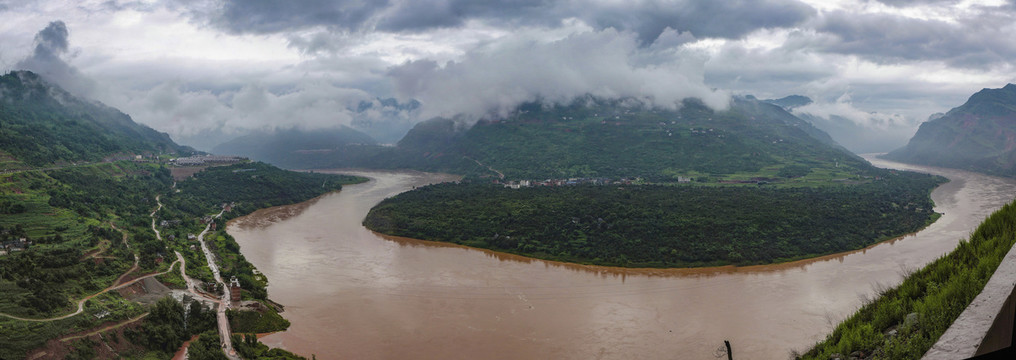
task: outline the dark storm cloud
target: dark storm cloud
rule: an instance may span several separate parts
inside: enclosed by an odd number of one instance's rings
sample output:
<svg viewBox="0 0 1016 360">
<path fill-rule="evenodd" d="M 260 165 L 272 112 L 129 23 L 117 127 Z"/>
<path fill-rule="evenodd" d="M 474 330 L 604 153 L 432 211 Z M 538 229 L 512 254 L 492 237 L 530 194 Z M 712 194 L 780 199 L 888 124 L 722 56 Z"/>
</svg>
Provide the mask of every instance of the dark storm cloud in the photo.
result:
<svg viewBox="0 0 1016 360">
<path fill-rule="evenodd" d="M 52 22 L 35 36 L 35 42 L 36 46 L 34 52 L 34 56 L 38 58 L 55 58 L 62 54 L 67 52 L 69 44 L 68 39 L 69 32 L 64 22 L 59 21 Z"/>
<path fill-rule="evenodd" d="M 554 2 L 546 0 L 496 0 L 492 1 L 448 0 L 415 1 L 410 0 L 395 4 L 380 16 L 377 26 L 378 30 L 395 32 L 439 28 L 456 27 L 461 25 L 467 20 L 476 18 L 485 19 L 493 19 L 513 23 L 527 23 L 548 21 L 540 14 L 547 14 Z M 554 19 L 552 23 L 557 23 L 559 19 Z"/>
<path fill-rule="evenodd" d="M 217 14 L 209 14 L 213 22 L 233 32 L 273 33 L 319 26 L 349 30 L 357 29 L 374 14 L 390 5 L 386 0 L 375 1 L 365 0 L 342 1 L 324 0 L 290 0 L 286 1 L 264 0 L 225 0 Z"/>
<path fill-rule="evenodd" d="M 265 0 L 225 0 L 214 12 L 203 15 L 213 24 L 237 33 L 272 33 L 299 30 L 320 26 L 339 31 L 371 31 L 400 32 L 459 27 L 469 20 L 478 19 L 494 24 L 535 24 L 553 27 L 570 18 L 578 18 L 598 29 L 611 28 L 637 32 L 643 44 L 649 44 L 668 27 L 681 32 L 689 32 L 697 37 L 715 37 L 736 38 L 759 28 L 786 27 L 798 25 L 815 15 L 815 10 L 796 0 L 717 1 L 709 0 L 654 0 L 617 3 L 600 3 L 584 1 L 510 0 L 483 1 L 459 0 L 406 0 L 354 1 L 339 2 L 324 0 L 269 1 Z"/>
<path fill-rule="evenodd" d="M 35 35 L 34 40 L 34 50 L 28 57 L 20 61 L 15 65 L 15 69 L 29 70 L 37 73 L 49 81 L 54 82 L 70 92 L 80 95 L 87 94 L 94 89 L 94 82 L 82 76 L 78 70 L 65 62 L 62 57 L 69 52 L 69 31 L 63 21 L 53 21 Z"/>
<path fill-rule="evenodd" d="M 896 7 L 907 7 L 917 5 L 951 5 L 956 4 L 960 2 L 960 0 L 876 0 L 879 2 L 888 5 Z"/>
<path fill-rule="evenodd" d="M 637 32 L 642 43 L 650 43 L 668 27 L 681 32 L 689 32 L 698 38 L 707 37 L 738 38 L 748 33 L 761 28 L 792 27 L 805 21 L 815 15 L 815 10 L 807 5 L 797 1 L 773 0 L 749 1 L 648 1 L 616 4 L 612 6 L 601 6 L 585 7 L 581 1 L 571 4 L 569 11 L 576 11 L 583 14 L 582 18 L 598 28 L 610 27 Z"/>
<path fill-rule="evenodd" d="M 892 14 L 867 14 L 861 15 L 839 11 L 826 14 L 815 30 L 828 34 L 830 38 L 815 40 L 817 48 L 828 52 L 857 55 L 881 63 L 891 63 L 903 60 L 940 60 L 952 66 L 967 67 L 985 67 L 1005 62 L 1016 56 L 1016 45 L 1008 34 L 1014 19 L 1012 13 L 984 10 L 977 14 L 953 23 L 935 20 L 916 19 Z"/>
<path fill-rule="evenodd" d="M 214 24 L 237 33 L 271 33 L 298 30 L 319 26 L 341 31 L 376 30 L 396 32 L 436 28 L 456 27 L 473 18 L 528 19 L 532 15 L 541 13 L 538 9 L 546 10 L 550 2 L 546 0 L 504 0 L 479 2 L 468 0 L 411 0 L 401 1 L 377 0 L 369 1 L 300 0 L 286 1 L 258 0 L 223 0 L 220 7 L 212 13 L 202 14 Z"/>
</svg>

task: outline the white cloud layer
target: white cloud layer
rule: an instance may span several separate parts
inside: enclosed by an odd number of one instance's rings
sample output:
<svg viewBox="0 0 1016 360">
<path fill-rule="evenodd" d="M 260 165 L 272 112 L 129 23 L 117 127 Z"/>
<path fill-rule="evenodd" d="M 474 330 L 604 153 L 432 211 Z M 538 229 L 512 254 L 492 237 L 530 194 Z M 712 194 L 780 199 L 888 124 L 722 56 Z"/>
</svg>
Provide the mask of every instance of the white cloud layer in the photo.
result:
<svg viewBox="0 0 1016 360">
<path fill-rule="evenodd" d="M 677 54 L 659 54 L 651 48 L 640 47 L 636 34 L 609 29 L 575 34 L 562 39 L 547 42 L 532 38 L 516 37 L 492 43 L 469 52 L 459 60 L 440 64 L 430 60 L 420 60 L 393 67 L 389 73 L 396 83 L 396 88 L 402 97 L 418 99 L 424 106 L 423 116 L 451 116 L 461 113 L 476 116 L 488 114 L 504 115 L 519 103 L 538 99 L 551 102 L 568 102 L 578 96 L 589 94 L 603 98 L 639 97 L 657 106 L 675 108 L 683 98 L 700 98 L 709 106 L 719 109 L 728 108 L 729 93 L 710 89 L 703 81 L 703 59 Z"/>
</svg>

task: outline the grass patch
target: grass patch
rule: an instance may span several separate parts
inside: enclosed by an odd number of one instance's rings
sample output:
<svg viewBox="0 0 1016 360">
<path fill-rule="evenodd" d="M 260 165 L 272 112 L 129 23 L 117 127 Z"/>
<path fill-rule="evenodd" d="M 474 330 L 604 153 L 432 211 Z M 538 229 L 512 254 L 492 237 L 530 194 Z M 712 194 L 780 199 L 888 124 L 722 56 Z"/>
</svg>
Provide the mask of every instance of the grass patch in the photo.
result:
<svg viewBox="0 0 1016 360">
<path fill-rule="evenodd" d="M 187 287 L 186 281 L 183 278 L 178 270 L 178 267 L 174 267 L 174 271 L 172 271 L 158 277 L 159 281 L 165 285 L 171 288 L 176 289 L 186 289 Z"/>
<path fill-rule="evenodd" d="M 229 319 L 232 331 L 238 333 L 262 333 L 284 331 L 290 326 L 290 322 L 273 310 L 269 308 L 263 312 L 227 310 L 227 315 Z"/>
</svg>

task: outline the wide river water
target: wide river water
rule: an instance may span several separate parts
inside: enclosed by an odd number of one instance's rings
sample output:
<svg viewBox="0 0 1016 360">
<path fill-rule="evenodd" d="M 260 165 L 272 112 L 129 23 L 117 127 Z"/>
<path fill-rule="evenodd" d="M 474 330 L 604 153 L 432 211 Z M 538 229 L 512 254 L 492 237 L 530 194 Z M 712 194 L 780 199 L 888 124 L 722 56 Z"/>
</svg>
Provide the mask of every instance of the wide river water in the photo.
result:
<svg viewBox="0 0 1016 360">
<path fill-rule="evenodd" d="M 373 179 L 304 204 L 261 210 L 231 223 L 227 230 L 237 239 L 246 258 L 268 277 L 270 298 L 286 306 L 284 315 L 293 323 L 289 330 L 262 338 L 266 344 L 322 359 L 715 359 L 724 340 L 730 340 L 736 359 L 788 359 L 792 350 L 802 351 L 826 336 L 836 324 L 854 311 L 880 287 L 897 285 L 905 271 L 919 268 L 950 250 L 990 213 L 1014 198 L 1015 181 L 966 172 L 894 163 L 868 157 L 877 166 L 940 174 L 953 180 L 931 193 L 941 218 L 922 232 L 855 252 L 780 265 L 694 269 L 627 269 L 563 264 L 426 241 L 378 236 L 360 225 L 368 210 L 382 199 L 421 185 L 455 179 L 447 175 L 406 172 L 348 172 Z"/>
</svg>

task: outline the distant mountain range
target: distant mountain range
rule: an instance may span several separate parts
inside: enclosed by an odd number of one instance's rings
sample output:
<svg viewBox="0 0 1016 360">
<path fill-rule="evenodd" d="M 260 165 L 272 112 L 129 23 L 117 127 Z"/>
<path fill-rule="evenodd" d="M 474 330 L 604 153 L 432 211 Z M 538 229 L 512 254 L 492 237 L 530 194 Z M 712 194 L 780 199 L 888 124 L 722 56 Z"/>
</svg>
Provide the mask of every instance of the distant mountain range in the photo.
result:
<svg viewBox="0 0 1016 360">
<path fill-rule="evenodd" d="M 700 177 L 718 174 L 753 173 L 774 175 L 788 165 L 803 169 L 826 169 L 847 173 L 867 168 L 866 162 L 838 145 L 829 135 L 778 106 L 747 97 L 733 99 L 729 110 L 718 112 L 693 99 L 686 100 L 678 110 L 651 107 L 633 99 L 607 100 L 584 96 L 567 105 L 535 102 L 519 105 L 512 114 L 504 118 L 480 120 L 472 124 L 463 118 L 437 118 L 419 123 L 394 146 L 336 144 L 332 147 L 320 147 L 322 151 L 299 151 L 272 163 L 289 168 L 364 167 L 375 168 L 405 168 L 490 176 L 502 174 L 509 179 L 592 177 L 641 177 L 665 181 L 686 177 Z M 274 144 L 278 140 L 256 140 L 263 145 Z M 258 158 L 253 152 L 237 154 Z"/>
<path fill-rule="evenodd" d="M 291 162 L 305 154 L 314 154 L 329 153 L 350 145 L 377 145 L 376 141 L 366 134 L 348 127 L 343 126 L 338 128 L 306 130 L 297 128 L 282 129 L 271 132 L 261 131 L 242 136 L 218 145 L 211 151 L 216 154 L 231 155 L 242 155 L 258 161 L 262 161 L 274 164 L 285 164 Z"/>
<path fill-rule="evenodd" d="M 81 99 L 47 82 L 36 74 L 28 71 L 14 71 L 0 77 L 0 151 L 7 154 L 2 158 L 5 166 L 39 166 L 64 162 L 96 161 L 115 154 L 147 154 L 187 152 L 194 150 L 174 143 L 168 135 L 136 123 L 126 114 L 97 102 Z"/>
<path fill-rule="evenodd" d="M 905 162 L 962 169 L 1002 176 L 1016 176 L 1016 85 L 1009 84 L 999 89 L 984 89 L 974 94 L 962 105 L 951 110 L 945 114 L 936 114 L 923 124 L 906 146 L 886 154 L 884 158 Z"/>
</svg>

